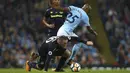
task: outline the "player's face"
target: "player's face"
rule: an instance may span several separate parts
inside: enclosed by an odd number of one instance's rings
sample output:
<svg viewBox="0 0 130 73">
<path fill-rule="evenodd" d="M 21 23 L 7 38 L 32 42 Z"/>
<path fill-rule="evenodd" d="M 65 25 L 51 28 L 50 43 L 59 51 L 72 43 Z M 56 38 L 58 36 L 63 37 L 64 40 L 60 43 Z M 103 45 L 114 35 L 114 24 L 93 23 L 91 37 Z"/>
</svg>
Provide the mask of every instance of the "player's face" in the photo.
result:
<svg viewBox="0 0 130 73">
<path fill-rule="evenodd" d="M 68 39 L 59 39 L 58 42 L 62 47 L 66 48 L 67 47 Z"/>
<path fill-rule="evenodd" d="M 52 4 L 54 4 L 56 6 L 60 6 L 60 0 L 52 0 Z"/>
</svg>

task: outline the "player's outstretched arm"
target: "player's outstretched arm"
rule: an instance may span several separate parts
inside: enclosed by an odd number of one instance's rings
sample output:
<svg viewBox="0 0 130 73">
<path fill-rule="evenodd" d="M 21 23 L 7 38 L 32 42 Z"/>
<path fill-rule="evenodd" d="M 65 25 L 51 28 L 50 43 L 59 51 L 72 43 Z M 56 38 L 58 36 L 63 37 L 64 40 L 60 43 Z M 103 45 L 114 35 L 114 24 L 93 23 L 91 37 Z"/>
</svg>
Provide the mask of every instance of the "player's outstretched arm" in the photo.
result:
<svg viewBox="0 0 130 73">
<path fill-rule="evenodd" d="M 89 26 L 87 26 L 88 31 L 96 36 L 98 35 L 96 31 L 95 31 Z"/>
</svg>

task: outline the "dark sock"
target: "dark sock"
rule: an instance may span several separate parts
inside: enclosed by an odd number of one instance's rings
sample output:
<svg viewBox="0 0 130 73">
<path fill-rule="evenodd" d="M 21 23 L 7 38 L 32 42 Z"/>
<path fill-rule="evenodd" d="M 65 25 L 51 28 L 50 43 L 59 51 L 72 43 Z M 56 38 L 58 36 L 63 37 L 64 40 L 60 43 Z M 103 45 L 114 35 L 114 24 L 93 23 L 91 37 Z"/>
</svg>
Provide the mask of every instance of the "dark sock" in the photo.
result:
<svg viewBox="0 0 130 73">
<path fill-rule="evenodd" d="M 61 58 L 56 69 L 57 70 L 61 70 L 61 69 L 64 65 L 67 59 L 66 57 L 61 57 Z"/>
<path fill-rule="evenodd" d="M 29 62 L 29 66 L 32 68 L 40 70 L 44 68 L 44 64 L 40 64 L 33 62 Z M 38 66 L 38 67 L 37 68 L 37 66 Z"/>
<path fill-rule="evenodd" d="M 30 62 L 29 61 L 29 66 L 30 64 L 31 68 L 36 68 L 36 64 L 38 63 Z"/>
</svg>

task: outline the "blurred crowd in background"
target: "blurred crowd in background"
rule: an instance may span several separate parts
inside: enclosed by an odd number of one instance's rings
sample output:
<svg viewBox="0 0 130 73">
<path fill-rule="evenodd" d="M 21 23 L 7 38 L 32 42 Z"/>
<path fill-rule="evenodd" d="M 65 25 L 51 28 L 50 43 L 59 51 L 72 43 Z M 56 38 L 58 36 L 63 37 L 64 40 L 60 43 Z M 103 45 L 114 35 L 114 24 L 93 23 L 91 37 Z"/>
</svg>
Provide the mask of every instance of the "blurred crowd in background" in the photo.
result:
<svg viewBox="0 0 130 73">
<path fill-rule="evenodd" d="M 117 62 L 117 63 L 114 64 L 121 65 L 127 65 L 129 64 L 130 66 L 130 6 L 129 8 L 130 1 L 128 0 L 98 0 L 99 10 L 100 15 L 104 25 L 105 31 L 107 32 L 108 38 L 109 39 L 112 53 L 115 58 Z"/>
<path fill-rule="evenodd" d="M 9 67 L 23 68 L 26 60 L 29 59 L 31 51 L 37 51 L 38 46 L 39 47 L 43 40 L 47 39 L 48 38 L 46 35 L 45 31 L 44 27 L 45 28 L 41 22 L 45 11 L 49 6 L 48 5 L 48 0 L 0 0 L 0 68 L 11 68 Z M 129 48 L 130 42 L 130 19 L 130 15 L 129 8 L 128 7 L 124 5 L 120 5 L 123 1 L 125 0 L 120 0 L 120 1 L 119 6 L 121 6 L 121 8 L 119 8 L 117 4 L 117 6 L 115 6 L 114 2 L 111 3 L 112 0 L 98 0 L 99 8 L 99 12 L 102 20 L 105 25 L 104 26 L 107 32 L 110 42 L 112 49 L 112 51 L 117 60 L 120 64 L 126 64 L 130 63 L 130 46 Z M 85 66 L 88 65 L 97 65 L 104 64 L 105 62 L 104 58 L 99 52 L 98 48 L 95 46 L 88 46 L 88 47 L 83 53 L 82 48 L 76 57 L 75 59 Z M 62 6 L 74 5 L 80 7 L 82 7 L 85 1 L 86 0 L 62 0 L 62 3 L 61 1 Z M 71 49 L 72 47 L 72 45 L 68 45 L 68 48 Z M 77 34 L 81 35 L 79 34 L 83 31 L 77 31 Z M 117 1 L 119 0 L 115 0 L 113 1 Z M 85 39 L 87 38 L 82 37 Z M 123 59 L 123 63 L 122 61 Z"/>
</svg>

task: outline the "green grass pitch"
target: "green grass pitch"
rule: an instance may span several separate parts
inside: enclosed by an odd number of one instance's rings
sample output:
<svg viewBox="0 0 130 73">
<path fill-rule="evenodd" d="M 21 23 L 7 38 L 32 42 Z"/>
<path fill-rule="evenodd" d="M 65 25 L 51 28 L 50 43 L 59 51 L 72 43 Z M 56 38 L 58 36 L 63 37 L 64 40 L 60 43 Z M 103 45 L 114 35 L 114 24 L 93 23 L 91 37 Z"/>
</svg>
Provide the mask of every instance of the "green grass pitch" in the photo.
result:
<svg viewBox="0 0 130 73">
<path fill-rule="evenodd" d="M 48 72 L 44 72 L 42 69 L 42 71 L 34 70 L 33 68 L 31 72 L 26 72 L 25 69 L 18 69 L 13 68 L 9 69 L 0 69 L 0 73 L 62 73 L 60 72 L 52 72 L 50 68 Z M 129 71 L 127 70 L 92 70 L 88 69 L 90 70 L 86 69 L 81 69 L 80 72 L 75 72 L 77 73 L 130 73 L 130 69 Z M 74 73 L 74 72 L 70 72 L 72 71 L 68 68 L 65 69 L 65 72 L 61 72 L 63 73 Z"/>
</svg>

